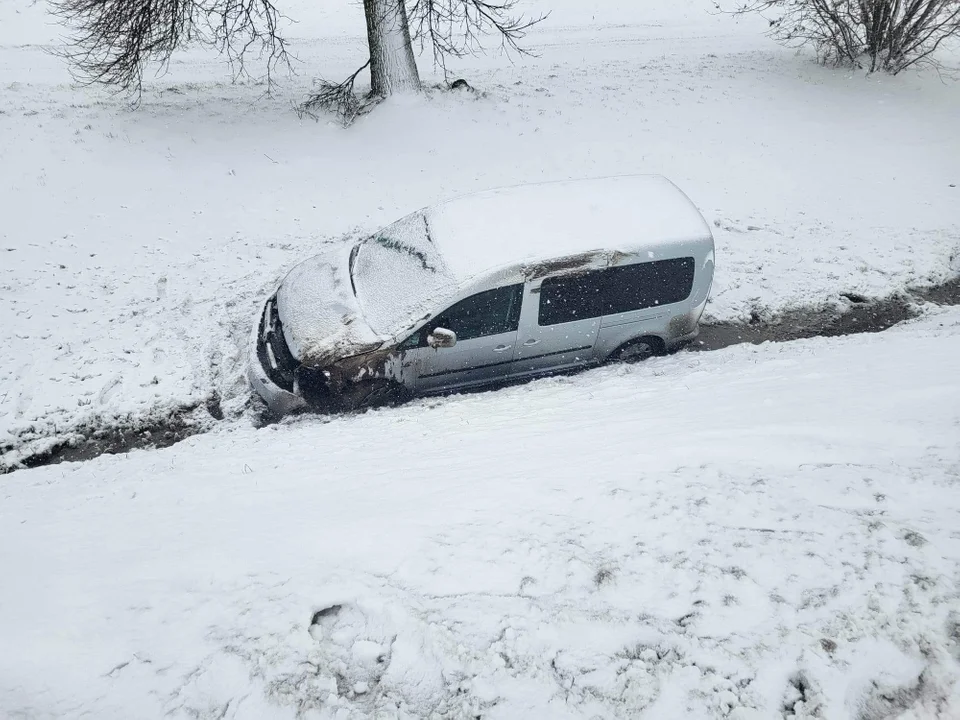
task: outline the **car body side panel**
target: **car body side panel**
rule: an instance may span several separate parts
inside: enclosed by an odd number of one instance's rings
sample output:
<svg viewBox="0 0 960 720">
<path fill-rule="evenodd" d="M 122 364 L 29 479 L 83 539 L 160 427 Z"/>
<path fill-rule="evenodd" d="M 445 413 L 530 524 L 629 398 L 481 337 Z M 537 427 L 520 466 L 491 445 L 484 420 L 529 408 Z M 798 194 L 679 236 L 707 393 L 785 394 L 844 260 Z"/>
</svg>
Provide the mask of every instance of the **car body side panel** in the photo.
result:
<svg viewBox="0 0 960 720">
<path fill-rule="evenodd" d="M 412 361 L 410 377 L 412 383 L 405 379 L 405 384 L 420 395 L 482 385 L 500 381 L 512 375 L 514 353 L 518 332 L 514 331 L 459 341 L 452 348 L 438 348 L 422 347 L 406 350 L 405 364 Z"/>
<path fill-rule="evenodd" d="M 596 356 L 599 362 L 605 360 L 618 348 L 634 339 L 642 337 L 656 337 L 662 340 L 667 350 L 671 350 L 696 336 L 696 331 L 679 334 L 673 332 L 671 328 L 671 321 L 676 317 L 669 313 L 662 313 L 658 315 L 631 322 L 614 325 L 608 325 L 601 328 L 596 345 Z"/>
</svg>

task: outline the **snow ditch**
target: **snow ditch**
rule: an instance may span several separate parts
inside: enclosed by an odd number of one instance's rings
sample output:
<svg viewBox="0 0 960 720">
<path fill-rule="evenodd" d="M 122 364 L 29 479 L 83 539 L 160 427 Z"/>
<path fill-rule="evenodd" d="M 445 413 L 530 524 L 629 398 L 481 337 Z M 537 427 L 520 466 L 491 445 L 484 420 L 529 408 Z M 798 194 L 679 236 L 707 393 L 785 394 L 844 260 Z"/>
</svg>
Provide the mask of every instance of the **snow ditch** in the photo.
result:
<svg viewBox="0 0 960 720">
<path fill-rule="evenodd" d="M 760 311 L 753 311 L 748 322 L 721 322 L 702 325 L 700 334 L 696 342 L 690 349 L 704 351 L 715 350 L 741 343 L 785 342 L 820 337 L 834 337 L 853 334 L 882 332 L 904 321 L 918 316 L 922 311 L 919 303 L 933 301 L 921 291 L 913 294 L 897 294 L 884 298 L 867 298 L 855 293 L 842 293 L 840 302 L 832 307 L 790 309 L 772 316 Z M 953 294 L 937 293 L 946 301 L 935 304 L 960 305 L 960 287 L 954 282 Z"/>
<path fill-rule="evenodd" d="M 951 306 L 960 305 L 960 276 L 939 284 L 914 288 L 883 298 L 868 298 L 852 292 L 841 293 L 839 302 L 813 307 L 803 307 L 772 313 L 759 309 L 753 311 L 748 322 L 721 322 L 702 325 L 699 338 L 687 351 L 712 351 L 743 343 L 786 342 L 805 339 L 881 332 L 922 314 L 925 303 Z M 95 421 L 67 432 L 41 437 L 23 435 L 0 449 L 0 475 L 21 469 L 68 462 L 87 461 L 105 454 L 125 453 L 137 449 L 163 449 L 194 435 L 211 430 L 225 419 L 217 393 L 211 393 L 204 402 L 182 406 L 160 413 L 103 422 Z M 258 423 L 268 422 L 263 416 L 255 415 Z"/>
<path fill-rule="evenodd" d="M 93 421 L 70 431 L 51 436 L 32 437 L 19 444 L 1 448 L 3 454 L 0 458 L 0 475 L 17 469 L 38 467 L 57 463 L 88 461 L 105 454 L 121 454 L 136 449 L 163 449 L 194 435 L 212 430 L 224 417 L 218 396 L 212 395 L 205 401 L 139 417 L 131 416 L 110 421 Z"/>
</svg>

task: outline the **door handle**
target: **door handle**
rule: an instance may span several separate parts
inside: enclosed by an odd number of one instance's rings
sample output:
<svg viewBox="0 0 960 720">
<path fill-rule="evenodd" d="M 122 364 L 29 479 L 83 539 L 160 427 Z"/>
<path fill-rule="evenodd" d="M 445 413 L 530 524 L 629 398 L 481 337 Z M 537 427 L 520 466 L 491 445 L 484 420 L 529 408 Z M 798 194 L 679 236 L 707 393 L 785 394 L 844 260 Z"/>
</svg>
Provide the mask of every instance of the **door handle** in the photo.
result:
<svg viewBox="0 0 960 720">
<path fill-rule="evenodd" d="M 493 352 L 497 353 L 501 353 L 512 349 L 512 345 L 501 345 L 493 348 Z"/>
<path fill-rule="evenodd" d="M 522 344 L 525 346 L 532 346 L 537 344 L 541 341 L 538 339 L 529 339 Z"/>
</svg>

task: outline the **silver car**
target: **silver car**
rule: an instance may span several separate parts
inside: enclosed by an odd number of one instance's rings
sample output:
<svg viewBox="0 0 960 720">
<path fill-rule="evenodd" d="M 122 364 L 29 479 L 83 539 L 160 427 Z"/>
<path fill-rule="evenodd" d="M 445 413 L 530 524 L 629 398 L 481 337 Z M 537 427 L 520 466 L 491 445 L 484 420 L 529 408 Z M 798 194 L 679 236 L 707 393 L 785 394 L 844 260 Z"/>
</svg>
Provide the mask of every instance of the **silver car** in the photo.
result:
<svg viewBox="0 0 960 720">
<path fill-rule="evenodd" d="M 664 177 L 643 175 L 545 183 L 492 190 L 465 196 L 411 214 L 360 242 L 310 258 L 293 269 L 266 303 L 253 331 L 248 375 L 253 387 L 274 413 L 283 414 L 302 409 L 341 410 L 390 402 L 413 396 L 475 388 L 613 361 L 637 361 L 676 349 L 695 338 L 714 277 L 714 241 L 708 224 L 685 194 Z"/>
</svg>

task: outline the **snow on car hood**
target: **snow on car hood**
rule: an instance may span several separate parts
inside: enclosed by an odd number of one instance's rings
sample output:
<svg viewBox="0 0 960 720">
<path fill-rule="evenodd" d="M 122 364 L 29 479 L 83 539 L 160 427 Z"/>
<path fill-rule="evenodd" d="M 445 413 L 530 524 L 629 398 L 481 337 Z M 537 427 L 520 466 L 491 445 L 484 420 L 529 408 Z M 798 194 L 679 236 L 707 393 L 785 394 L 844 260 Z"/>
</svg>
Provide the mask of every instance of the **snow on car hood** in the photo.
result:
<svg viewBox="0 0 960 720">
<path fill-rule="evenodd" d="M 277 294 L 277 306 L 285 338 L 292 353 L 301 363 L 317 366 L 328 364 L 340 358 L 372 351 L 381 345 L 386 338 L 373 331 L 365 320 L 351 284 L 349 269 L 350 245 L 312 257 L 297 265 L 283 280 Z"/>
<path fill-rule="evenodd" d="M 437 305 L 457 289 L 457 280 L 450 272 L 430 237 L 427 218 L 423 212 L 416 212 L 401 219 L 374 234 L 360 245 L 353 269 L 353 277 L 357 297 L 367 322 L 376 331 L 393 336 L 409 327 L 426 314 L 437 309 Z"/>
</svg>

